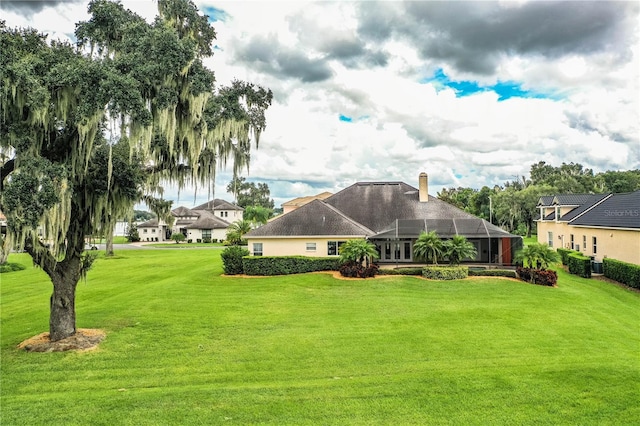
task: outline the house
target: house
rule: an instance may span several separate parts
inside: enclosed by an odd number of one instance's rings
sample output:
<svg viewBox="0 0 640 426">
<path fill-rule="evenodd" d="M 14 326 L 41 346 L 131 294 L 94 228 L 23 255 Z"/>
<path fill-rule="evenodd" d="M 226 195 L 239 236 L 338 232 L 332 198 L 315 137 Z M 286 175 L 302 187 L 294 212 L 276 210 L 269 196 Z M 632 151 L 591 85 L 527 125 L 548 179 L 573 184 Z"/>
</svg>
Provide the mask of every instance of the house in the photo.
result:
<svg viewBox="0 0 640 426">
<path fill-rule="evenodd" d="M 220 199 L 215 199 L 190 209 L 182 206 L 172 210 L 173 222 L 172 227 L 162 220 L 152 219 L 137 226 L 141 241 L 152 241 L 157 242 L 168 241 L 173 233 L 182 233 L 187 239 L 195 242 L 206 241 L 221 241 L 225 239 L 227 231 L 232 222 L 242 219 L 244 210 L 240 207 Z"/>
<path fill-rule="evenodd" d="M 323 192 L 314 196 L 298 197 L 288 201 L 282 204 L 283 214 L 289 213 L 290 212 L 312 201 L 317 199 L 324 200 L 334 194 L 328 192 Z"/>
<path fill-rule="evenodd" d="M 577 250 L 599 262 L 605 257 L 640 265 L 640 190 L 630 193 L 608 194 L 566 194 L 541 197 L 538 203 L 540 214 L 537 222 L 539 242 L 546 243 L 551 247 L 559 247 Z"/>
<path fill-rule="evenodd" d="M 141 241 L 146 242 L 161 242 L 169 240 L 171 234 L 171 230 L 165 222 L 156 218 L 152 219 L 142 223 L 137 226 L 139 236 Z"/>
<path fill-rule="evenodd" d="M 246 234 L 251 254 L 268 256 L 281 255 L 338 256 L 340 244 L 351 239 L 367 239 L 376 245 L 380 254 L 379 262 L 398 263 L 413 263 L 413 244 L 422 232 L 435 231 L 442 238 L 450 238 L 455 235 L 463 235 L 476 247 L 478 254 L 474 262 L 511 264 L 514 252 L 522 246 L 522 237 L 511 234 L 492 224 L 434 197 L 428 195 L 428 177 L 425 172 L 419 175 L 419 189 L 402 182 L 358 182 L 323 200 L 315 199 L 286 214 L 279 216 L 263 226 L 253 230 Z"/>
</svg>

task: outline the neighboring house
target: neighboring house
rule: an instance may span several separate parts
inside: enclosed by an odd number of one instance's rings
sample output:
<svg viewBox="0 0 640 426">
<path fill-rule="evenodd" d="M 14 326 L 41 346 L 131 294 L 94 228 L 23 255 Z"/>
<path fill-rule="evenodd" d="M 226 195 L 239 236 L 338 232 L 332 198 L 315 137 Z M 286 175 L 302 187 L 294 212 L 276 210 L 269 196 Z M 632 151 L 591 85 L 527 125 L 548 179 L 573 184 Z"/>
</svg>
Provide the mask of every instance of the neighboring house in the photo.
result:
<svg viewBox="0 0 640 426">
<path fill-rule="evenodd" d="M 214 199 L 191 209 L 194 211 L 207 211 L 229 223 L 244 219 L 243 218 L 244 209 L 238 206 L 221 199 Z"/>
<path fill-rule="evenodd" d="M 174 218 L 173 225 L 169 226 L 162 220 L 153 219 L 137 226 L 141 241 L 166 241 L 170 239 L 172 233 L 182 233 L 187 239 L 195 242 L 208 240 L 223 241 L 226 237 L 227 230 L 231 223 L 242 219 L 243 209 L 224 200 L 214 199 L 191 209 L 182 206 L 172 210 L 171 213 Z"/>
<path fill-rule="evenodd" d="M 577 250 L 599 262 L 606 257 L 640 265 L 640 190 L 631 193 L 613 194 L 570 194 L 541 197 L 538 204 L 541 216 L 537 219 L 538 241 L 555 248 L 561 247 Z"/>
<path fill-rule="evenodd" d="M 171 234 L 170 229 L 164 221 L 160 221 L 156 218 L 150 220 L 137 225 L 138 233 L 141 241 L 146 242 L 160 242 L 169 240 Z"/>
<path fill-rule="evenodd" d="M 328 192 L 323 192 L 313 196 L 299 197 L 286 202 L 282 204 L 283 214 L 288 213 L 316 199 L 323 200 L 333 195 L 332 193 Z"/>
<path fill-rule="evenodd" d="M 522 237 L 511 234 L 492 224 L 434 197 L 428 195 L 428 178 L 425 172 L 419 176 L 419 190 L 402 182 L 358 182 L 323 200 L 316 199 L 274 219 L 265 225 L 245 234 L 251 254 L 268 256 L 279 255 L 339 256 L 339 246 L 347 240 L 366 238 L 376 245 L 380 254 L 380 262 L 397 263 L 413 263 L 413 245 L 421 232 L 434 230 L 443 239 L 462 234 L 479 250 L 475 262 L 511 264 L 515 250 L 522 246 Z"/>
</svg>

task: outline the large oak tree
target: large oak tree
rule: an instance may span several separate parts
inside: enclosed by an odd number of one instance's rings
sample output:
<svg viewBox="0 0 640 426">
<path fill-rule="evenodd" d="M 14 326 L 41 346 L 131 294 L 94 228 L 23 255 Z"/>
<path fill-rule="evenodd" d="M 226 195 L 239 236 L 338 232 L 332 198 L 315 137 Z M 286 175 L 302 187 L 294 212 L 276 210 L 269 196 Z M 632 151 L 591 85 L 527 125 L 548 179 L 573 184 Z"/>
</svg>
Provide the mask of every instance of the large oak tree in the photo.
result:
<svg viewBox="0 0 640 426">
<path fill-rule="evenodd" d="M 204 15 L 189 0 L 158 0 L 158 15 L 152 24 L 113 1 L 94 0 L 89 5 L 90 19 L 76 26 L 77 46 L 53 41 L 48 43 L 45 36 L 30 29 L 10 29 L 0 22 L 0 208 L 7 217 L 8 228 L 2 247 L 16 246 L 25 250 L 48 275 L 53 285 L 49 330 L 52 342 L 70 336 L 76 332 L 75 293 L 77 283 L 90 266 L 93 258 L 83 251 L 85 237 L 111 228 L 114 221 L 138 202 L 145 200 L 156 213 L 166 213 L 170 204 L 161 200 L 161 185 L 168 182 L 210 187 L 216 169 L 232 160 L 235 170 L 248 165 L 251 146 L 265 128 L 265 109 L 271 104 L 272 92 L 245 82 L 235 81 L 228 87 L 216 88 L 214 74 L 203 65 L 203 59 L 212 55 L 215 32 Z"/>
</svg>

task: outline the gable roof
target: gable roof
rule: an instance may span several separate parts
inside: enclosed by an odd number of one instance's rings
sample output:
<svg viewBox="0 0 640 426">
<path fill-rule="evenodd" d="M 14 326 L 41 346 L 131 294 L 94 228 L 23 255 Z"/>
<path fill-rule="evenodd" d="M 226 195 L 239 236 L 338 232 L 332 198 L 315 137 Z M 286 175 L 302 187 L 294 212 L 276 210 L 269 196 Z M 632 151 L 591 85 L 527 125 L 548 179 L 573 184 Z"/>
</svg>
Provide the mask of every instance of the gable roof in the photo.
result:
<svg viewBox="0 0 640 426">
<path fill-rule="evenodd" d="M 558 194 L 553 197 L 552 205 L 563 206 L 579 206 L 590 202 L 594 196 L 594 194 Z"/>
<path fill-rule="evenodd" d="M 159 226 L 159 222 L 157 218 L 153 218 L 149 220 L 138 225 L 137 224 L 137 228 L 144 228 L 155 227 Z"/>
<path fill-rule="evenodd" d="M 570 222 L 570 225 L 615 228 L 621 228 L 640 229 L 640 190 L 630 193 L 613 194 L 600 203 L 594 205 L 583 213 Z"/>
<path fill-rule="evenodd" d="M 374 232 L 351 219 L 335 208 L 323 201 L 316 199 L 286 214 L 278 216 L 266 224 L 247 233 L 244 237 L 285 236 L 310 236 L 329 235 L 352 236 L 372 236 Z"/>
<path fill-rule="evenodd" d="M 217 198 L 206 202 L 198 206 L 192 208 L 192 210 L 234 210 L 243 211 L 244 209 L 234 204 L 228 202 L 224 200 Z"/>
</svg>

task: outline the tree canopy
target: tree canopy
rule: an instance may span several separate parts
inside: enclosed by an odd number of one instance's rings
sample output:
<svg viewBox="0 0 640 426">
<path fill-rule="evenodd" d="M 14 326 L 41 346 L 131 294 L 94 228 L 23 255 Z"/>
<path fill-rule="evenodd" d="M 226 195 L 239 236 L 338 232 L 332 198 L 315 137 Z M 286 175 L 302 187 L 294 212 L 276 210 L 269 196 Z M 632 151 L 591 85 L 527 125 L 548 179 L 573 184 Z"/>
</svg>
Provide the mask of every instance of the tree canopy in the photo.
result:
<svg viewBox="0 0 640 426">
<path fill-rule="evenodd" d="M 236 204 L 241 207 L 245 208 L 249 206 L 256 206 L 263 207 L 267 209 L 273 210 L 274 206 L 274 200 L 270 198 L 270 190 L 268 184 L 262 183 L 248 182 L 245 177 L 237 177 L 236 175 L 226 188 L 227 192 L 233 194 L 236 200 Z"/>
<path fill-rule="evenodd" d="M 31 29 L 11 29 L 0 23 L 0 208 L 7 217 L 7 234 L 3 242 L 4 249 L 15 244 L 25 249 L 50 277 L 54 288 L 51 304 L 50 334 L 53 341 L 75 333 L 75 286 L 90 264 L 83 252 L 85 237 L 113 227 L 116 220 L 132 210 L 134 204 L 143 200 L 161 218 L 168 213 L 171 204 L 161 199 L 163 182 L 211 187 L 217 169 L 231 161 L 235 172 L 249 165 L 251 145 L 258 146 L 259 137 L 266 125 L 264 112 L 273 99 L 271 91 L 246 82 L 234 81 L 230 86 L 216 88 L 214 73 L 203 65 L 203 59 L 211 55 L 216 31 L 190 0 L 158 0 L 158 15 L 152 24 L 115 2 L 95 0 L 89 3 L 90 20 L 76 25 L 77 46 L 55 41 L 47 42 L 46 36 Z"/>
</svg>

